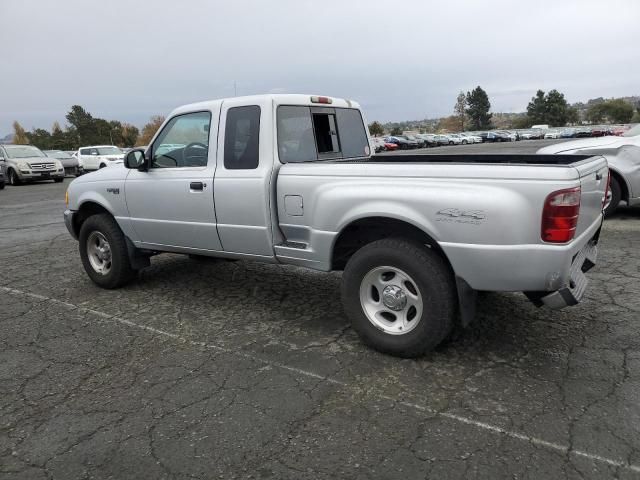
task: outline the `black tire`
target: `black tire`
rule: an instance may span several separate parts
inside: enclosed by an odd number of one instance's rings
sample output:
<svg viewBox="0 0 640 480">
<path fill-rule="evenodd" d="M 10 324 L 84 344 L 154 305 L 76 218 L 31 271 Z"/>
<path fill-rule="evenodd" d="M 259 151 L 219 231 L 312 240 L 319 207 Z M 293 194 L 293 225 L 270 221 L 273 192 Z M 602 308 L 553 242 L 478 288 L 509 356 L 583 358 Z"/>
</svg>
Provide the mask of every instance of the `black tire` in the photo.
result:
<svg viewBox="0 0 640 480">
<path fill-rule="evenodd" d="M 364 343 L 381 352 L 405 358 L 413 358 L 423 355 L 437 346 L 447 338 L 453 328 L 457 311 L 457 299 L 454 279 L 451 270 L 442 257 L 432 250 L 416 242 L 402 239 L 384 239 L 370 243 L 356 252 L 347 263 L 342 278 L 342 300 L 345 311 Z M 370 271 L 379 266 L 393 267 L 401 270 L 410 276 L 423 299 L 423 311 L 418 323 L 410 332 L 397 335 L 387 333 L 371 322 L 364 311 L 360 298 L 360 288 L 362 282 Z"/>
<path fill-rule="evenodd" d="M 5 187 L 5 182 L 3 181 L 4 182 L 0 182 L 0 190 L 3 190 Z"/>
<path fill-rule="evenodd" d="M 113 217 L 108 214 L 99 214 L 88 217 L 82 225 L 79 236 L 79 246 L 80 254 L 84 269 L 93 282 L 102 288 L 111 289 L 117 288 L 129 282 L 135 277 L 137 272 L 131 266 L 128 254 L 125 237 Z M 87 242 L 89 235 L 93 232 L 99 232 L 106 238 L 109 244 L 111 252 L 111 266 L 107 274 L 102 274 L 93 269 L 88 257 L 87 246 Z"/>
<path fill-rule="evenodd" d="M 99 167 L 99 169 L 105 168 L 107 166 L 104 164 L 100 164 Z"/>
<path fill-rule="evenodd" d="M 17 186 L 21 184 L 22 183 L 18 176 L 13 169 L 9 169 L 8 174 L 9 184 L 13 186 Z"/>
<path fill-rule="evenodd" d="M 55 178 L 54 181 L 56 183 L 60 183 L 64 181 L 64 178 Z"/>
<path fill-rule="evenodd" d="M 621 188 L 619 183 L 617 179 L 612 176 L 610 182 L 611 196 L 611 200 L 609 204 L 604 211 L 604 216 L 609 217 L 615 212 L 621 200 Z"/>
</svg>

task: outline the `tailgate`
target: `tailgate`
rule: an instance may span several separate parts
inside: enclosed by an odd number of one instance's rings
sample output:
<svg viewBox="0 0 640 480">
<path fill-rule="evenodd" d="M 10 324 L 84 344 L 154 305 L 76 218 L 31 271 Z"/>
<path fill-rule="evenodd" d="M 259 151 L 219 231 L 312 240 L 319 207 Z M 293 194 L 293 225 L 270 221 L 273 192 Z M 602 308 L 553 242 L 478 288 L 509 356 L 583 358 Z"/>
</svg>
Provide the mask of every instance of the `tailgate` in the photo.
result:
<svg viewBox="0 0 640 480">
<path fill-rule="evenodd" d="M 577 237 L 581 234 L 602 215 L 603 201 L 606 191 L 608 175 L 608 165 L 606 159 L 600 156 L 594 156 L 579 162 L 573 166 L 578 170 L 580 176 L 581 192 L 581 198 L 579 219 L 575 236 Z"/>
</svg>

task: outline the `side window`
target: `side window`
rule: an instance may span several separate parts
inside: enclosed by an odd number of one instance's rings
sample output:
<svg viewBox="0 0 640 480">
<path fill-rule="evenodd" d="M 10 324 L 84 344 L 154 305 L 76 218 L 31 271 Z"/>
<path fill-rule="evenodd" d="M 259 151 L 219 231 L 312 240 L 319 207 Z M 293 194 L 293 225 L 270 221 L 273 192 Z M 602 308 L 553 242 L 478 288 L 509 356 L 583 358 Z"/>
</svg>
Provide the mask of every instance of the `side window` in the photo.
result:
<svg viewBox="0 0 640 480">
<path fill-rule="evenodd" d="M 209 134 L 211 117 L 210 112 L 195 112 L 179 115 L 172 118 L 165 126 L 152 145 L 152 157 L 151 168 L 199 167 L 207 165 L 208 157 Z"/>
<path fill-rule="evenodd" d="M 282 162 L 301 162 L 317 160 L 317 156 L 312 121 L 309 107 L 301 106 L 279 106 L 277 112 L 277 127 L 278 147 L 279 157 Z"/>
<path fill-rule="evenodd" d="M 254 169 L 258 167 L 259 157 L 260 106 L 244 106 L 238 107 L 230 108 L 227 113 L 225 132 L 224 149 L 224 165 L 226 169 Z"/>
<path fill-rule="evenodd" d="M 370 155 L 370 150 L 367 134 L 360 111 L 352 108 L 335 108 L 296 106 L 279 106 L 277 112 L 277 125 L 278 151 L 280 160 L 284 163 L 314 161 L 320 159 L 329 159 L 363 157 Z"/>
<path fill-rule="evenodd" d="M 90 149 L 81 149 L 80 152 L 81 155 L 89 155 L 90 153 Z"/>
</svg>

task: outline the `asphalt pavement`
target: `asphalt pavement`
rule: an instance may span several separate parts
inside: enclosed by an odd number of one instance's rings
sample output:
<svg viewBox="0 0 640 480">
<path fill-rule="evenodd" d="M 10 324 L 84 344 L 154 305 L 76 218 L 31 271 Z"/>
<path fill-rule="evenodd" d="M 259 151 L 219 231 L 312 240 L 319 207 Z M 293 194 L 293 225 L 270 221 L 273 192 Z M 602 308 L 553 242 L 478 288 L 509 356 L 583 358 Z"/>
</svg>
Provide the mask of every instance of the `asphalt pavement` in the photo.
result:
<svg viewBox="0 0 640 480">
<path fill-rule="evenodd" d="M 426 479 L 499 478 L 564 479 L 640 478 L 640 208 L 625 208 L 604 224 L 598 264 L 589 274 L 591 282 L 583 304 L 559 312 L 535 308 L 520 294 L 481 294 L 477 320 L 460 337 L 419 360 L 404 360 L 380 354 L 363 346 L 345 318 L 339 299 L 340 274 L 324 274 L 298 268 L 247 262 L 195 261 L 183 256 L 166 254 L 155 257 L 136 283 L 112 292 L 93 286 L 82 269 L 77 244 L 67 233 L 62 220 L 66 182 L 7 187 L 0 195 L 0 479 L 166 479 L 218 478 L 295 479 Z M 474 145 L 427 150 L 434 153 L 532 152 L 549 142 L 535 141 L 490 146 Z"/>
</svg>

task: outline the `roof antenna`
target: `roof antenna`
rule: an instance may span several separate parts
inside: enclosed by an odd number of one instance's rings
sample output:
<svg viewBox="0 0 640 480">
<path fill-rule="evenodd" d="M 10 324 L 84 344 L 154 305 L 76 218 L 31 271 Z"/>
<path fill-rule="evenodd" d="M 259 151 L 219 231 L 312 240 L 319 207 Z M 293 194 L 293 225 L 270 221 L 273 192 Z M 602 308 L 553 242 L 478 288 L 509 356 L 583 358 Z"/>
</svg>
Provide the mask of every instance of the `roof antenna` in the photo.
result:
<svg viewBox="0 0 640 480">
<path fill-rule="evenodd" d="M 234 96 L 237 96 L 237 89 L 236 82 L 234 79 Z"/>
</svg>

